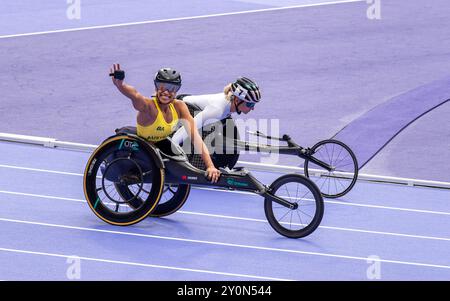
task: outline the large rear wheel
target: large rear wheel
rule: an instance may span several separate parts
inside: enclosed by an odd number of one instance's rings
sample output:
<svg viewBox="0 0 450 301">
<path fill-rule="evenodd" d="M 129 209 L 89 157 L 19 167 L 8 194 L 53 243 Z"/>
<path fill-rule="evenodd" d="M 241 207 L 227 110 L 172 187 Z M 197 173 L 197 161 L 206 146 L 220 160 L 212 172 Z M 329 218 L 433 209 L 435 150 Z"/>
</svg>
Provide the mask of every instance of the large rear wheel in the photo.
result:
<svg viewBox="0 0 450 301">
<path fill-rule="evenodd" d="M 88 161 L 83 178 L 85 196 L 89 206 L 98 217 L 107 223 L 124 226 L 139 222 L 151 213 L 156 207 L 162 194 L 164 181 L 164 170 L 158 166 L 149 153 L 142 140 L 124 135 L 120 135 L 107 140 L 95 150 Z M 135 191 L 132 195 L 125 196 L 119 192 L 118 187 L 134 187 Z"/>
</svg>

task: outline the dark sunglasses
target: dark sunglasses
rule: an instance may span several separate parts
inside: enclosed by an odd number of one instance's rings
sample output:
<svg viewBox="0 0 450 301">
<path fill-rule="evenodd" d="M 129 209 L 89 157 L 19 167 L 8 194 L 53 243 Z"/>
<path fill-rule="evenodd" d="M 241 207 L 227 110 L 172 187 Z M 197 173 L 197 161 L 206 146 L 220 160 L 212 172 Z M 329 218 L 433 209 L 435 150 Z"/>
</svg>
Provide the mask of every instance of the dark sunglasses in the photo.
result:
<svg viewBox="0 0 450 301">
<path fill-rule="evenodd" d="M 177 84 L 169 83 L 159 82 L 155 82 L 155 88 L 158 90 L 160 90 L 172 92 L 177 92 L 181 87 L 181 85 Z"/>
<path fill-rule="evenodd" d="M 249 108 L 253 108 L 255 105 L 255 103 L 248 102 L 241 100 L 241 102 L 236 106 L 242 105 L 240 104 L 245 103 L 246 107 Z"/>
</svg>

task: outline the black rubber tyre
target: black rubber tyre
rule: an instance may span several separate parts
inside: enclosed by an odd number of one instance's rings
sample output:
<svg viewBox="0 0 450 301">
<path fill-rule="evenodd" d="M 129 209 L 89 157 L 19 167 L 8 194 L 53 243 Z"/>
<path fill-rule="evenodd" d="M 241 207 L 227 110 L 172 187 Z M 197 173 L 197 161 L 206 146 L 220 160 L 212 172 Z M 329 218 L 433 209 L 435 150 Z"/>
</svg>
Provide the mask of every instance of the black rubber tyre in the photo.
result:
<svg viewBox="0 0 450 301">
<path fill-rule="evenodd" d="M 311 149 L 314 152 L 313 157 L 335 167 L 331 172 L 315 164 L 309 160 L 305 160 L 304 169 L 305 175 L 313 181 L 318 187 L 324 197 L 331 198 L 335 198 L 343 196 L 349 192 L 354 186 L 357 180 L 358 174 L 358 163 L 356 157 L 350 148 L 342 142 L 330 139 L 321 141 L 314 145 Z"/>
<path fill-rule="evenodd" d="M 167 216 L 174 213 L 180 209 L 185 203 L 189 195 L 191 186 L 186 184 L 181 184 L 179 185 L 175 185 L 173 186 L 169 185 L 165 185 L 163 196 L 161 197 L 160 201 L 155 209 L 150 216 L 155 217 L 160 217 Z"/>
<path fill-rule="evenodd" d="M 289 238 L 301 238 L 309 235 L 317 229 L 321 222 L 324 212 L 324 204 L 322 196 L 318 188 L 312 181 L 305 177 L 297 174 L 289 174 L 280 177 L 273 182 L 270 186 L 270 192 L 277 196 L 298 204 L 298 208 L 294 209 L 287 208 L 277 203 L 266 197 L 264 205 L 265 213 L 267 219 L 272 228 L 277 232 L 282 235 Z"/>
<path fill-rule="evenodd" d="M 84 191 L 87 202 L 92 211 L 101 219 L 109 224 L 125 226 L 139 222 L 151 213 L 156 207 L 162 194 L 164 183 L 164 170 L 157 165 L 145 144 L 138 139 L 124 135 L 119 135 L 106 140 L 92 154 L 87 163 L 83 180 Z M 125 198 L 116 190 L 118 186 L 125 186 L 134 185 L 138 187 L 135 195 Z M 147 192 L 143 187 L 144 182 L 152 184 Z M 139 197 L 142 201 L 136 207 L 132 205 Z"/>
<path fill-rule="evenodd" d="M 160 217 L 167 216 L 174 213 L 180 209 L 184 205 L 189 195 L 191 186 L 187 184 L 174 185 L 170 185 L 166 184 L 164 187 L 163 192 L 157 206 L 156 207 L 149 216 L 154 217 Z M 122 197 L 124 199 L 131 199 L 130 206 L 137 208 L 144 202 L 141 198 L 135 198 L 136 191 L 140 188 L 125 186 L 127 185 L 117 185 L 116 189 Z M 144 186 L 143 190 L 146 191 L 146 187 Z"/>
</svg>

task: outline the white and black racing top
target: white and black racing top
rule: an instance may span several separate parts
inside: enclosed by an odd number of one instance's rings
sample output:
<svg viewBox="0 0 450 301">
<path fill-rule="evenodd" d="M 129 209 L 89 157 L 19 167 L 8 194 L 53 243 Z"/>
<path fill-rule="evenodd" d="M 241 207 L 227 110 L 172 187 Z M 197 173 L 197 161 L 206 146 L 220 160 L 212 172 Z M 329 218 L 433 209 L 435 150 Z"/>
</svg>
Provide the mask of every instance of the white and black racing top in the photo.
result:
<svg viewBox="0 0 450 301">
<path fill-rule="evenodd" d="M 226 95 L 222 92 L 221 93 L 213 94 L 198 95 L 186 96 L 183 99 L 184 102 L 195 105 L 202 111 L 194 117 L 197 128 L 200 128 L 206 125 L 216 122 L 225 118 L 231 115 L 230 108 L 231 110 L 231 103 L 226 99 Z M 173 142 L 179 144 L 183 141 L 188 137 L 187 133 L 184 127 L 180 127 L 173 136 L 172 139 Z"/>
</svg>

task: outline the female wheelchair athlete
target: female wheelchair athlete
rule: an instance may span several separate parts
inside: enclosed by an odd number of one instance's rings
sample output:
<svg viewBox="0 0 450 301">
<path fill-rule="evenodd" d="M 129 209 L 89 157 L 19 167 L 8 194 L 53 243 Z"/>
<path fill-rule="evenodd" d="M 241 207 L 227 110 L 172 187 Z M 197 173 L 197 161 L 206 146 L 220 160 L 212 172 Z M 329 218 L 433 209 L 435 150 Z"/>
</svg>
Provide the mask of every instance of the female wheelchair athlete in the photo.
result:
<svg viewBox="0 0 450 301">
<path fill-rule="evenodd" d="M 225 169 L 221 168 L 222 173 L 217 183 L 210 183 L 206 177 L 205 171 L 197 168 L 190 163 L 186 155 L 178 145 L 173 144 L 169 138 L 157 143 L 151 143 L 125 130 L 121 130 L 115 135 L 105 140 L 93 153 L 88 161 L 84 175 L 84 188 L 85 196 L 91 209 L 101 219 L 109 224 L 124 226 L 136 223 L 150 215 L 158 216 L 167 215 L 177 211 L 186 200 L 189 193 L 190 185 L 211 186 L 255 193 L 265 198 L 264 204 L 265 214 L 269 223 L 275 231 L 284 236 L 291 238 L 300 238 L 311 234 L 319 225 L 323 217 L 324 207 L 323 199 L 319 190 L 313 182 L 306 177 L 296 174 L 290 174 L 279 177 L 268 187 L 260 182 L 249 172 L 244 168 Z M 165 186 L 169 189 L 173 186 L 177 186 L 177 191 L 184 191 L 177 194 L 179 203 L 171 202 L 158 205 Z"/>
</svg>

